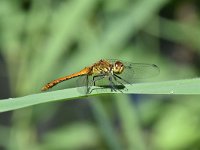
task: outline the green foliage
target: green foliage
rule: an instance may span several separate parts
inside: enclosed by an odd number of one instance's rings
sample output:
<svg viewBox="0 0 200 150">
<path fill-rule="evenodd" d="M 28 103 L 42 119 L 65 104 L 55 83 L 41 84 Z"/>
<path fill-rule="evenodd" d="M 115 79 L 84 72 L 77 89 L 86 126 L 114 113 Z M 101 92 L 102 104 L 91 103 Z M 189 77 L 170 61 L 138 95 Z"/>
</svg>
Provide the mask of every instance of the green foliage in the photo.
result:
<svg viewBox="0 0 200 150">
<path fill-rule="evenodd" d="M 14 110 L 11 115 L 4 113 L 0 113 L 0 146 L 8 150 L 48 149 L 127 149 L 131 150 L 160 149 L 165 150 L 200 149 L 198 142 L 200 140 L 199 127 L 200 104 L 198 100 L 200 92 L 199 68 L 199 38 L 200 34 L 198 11 L 200 7 L 191 1 L 148 0 L 144 1 L 114 0 L 78 0 L 74 1 L 64 0 L 28 0 L 24 1 L 0 0 L 0 54 L 6 65 L 11 95 L 14 98 L 0 100 L 0 112 Z M 104 94 L 95 90 L 88 96 L 79 93 L 75 87 L 75 81 L 71 80 L 57 86 L 50 92 L 38 93 L 43 85 L 56 78 L 70 74 L 92 64 L 102 58 L 118 59 L 131 62 L 152 63 L 158 65 L 160 69 L 160 75 L 152 80 L 157 82 L 139 83 L 128 86 L 127 94 Z M 2 82 L 0 89 L 0 95 L 4 94 L 5 86 Z M 0 77 L 6 74 L 0 69 Z M 9 121 L 9 126 L 4 125 Z M 105 93 L 111 93 L 108 89 Z"/>
</svg>

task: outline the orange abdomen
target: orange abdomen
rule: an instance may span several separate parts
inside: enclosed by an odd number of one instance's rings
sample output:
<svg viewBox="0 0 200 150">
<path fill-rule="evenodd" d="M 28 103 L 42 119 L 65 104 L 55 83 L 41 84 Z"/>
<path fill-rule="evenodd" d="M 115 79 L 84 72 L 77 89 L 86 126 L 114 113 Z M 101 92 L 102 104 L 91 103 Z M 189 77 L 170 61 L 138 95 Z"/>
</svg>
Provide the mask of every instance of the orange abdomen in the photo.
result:
<svg viewBox="0 0 200 150">
<path fill-rule="evenodd" d="M 66 81 L 64 80 L 69 80 L 69 79 L 84 75 L 90 74 L 90 72 L 91 68 L 89 67 L 87 67 L 82 70 L 76 73 L 63 77 L 57 79 L 52 81 L 45 85 L 42 89 L 42 91 L 45 91 L 51 88 L 61 82 Z"/>
</svg>

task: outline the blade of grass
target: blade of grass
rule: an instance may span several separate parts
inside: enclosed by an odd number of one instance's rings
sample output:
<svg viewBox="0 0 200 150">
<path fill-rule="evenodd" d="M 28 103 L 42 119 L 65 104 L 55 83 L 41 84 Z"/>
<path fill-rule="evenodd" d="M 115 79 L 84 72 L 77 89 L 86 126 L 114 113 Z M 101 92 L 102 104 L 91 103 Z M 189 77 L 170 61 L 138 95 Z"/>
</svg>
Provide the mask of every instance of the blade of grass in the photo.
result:
<svg viewBox="0 0 200 150">
<path fill-rule="evenodd" d="M 126 85 L 128 89 L 128 91 L 124 91 L 124 93 L 131 94 L 183 94 L 200 94 L 200 78 L 197 78 L 193 79 L 188 79 L 180 80 L 168 81 L 149 83 L 140 83 L 132 85 Z M 49 92 L 36 94 L 31 95 L 17 98 L 13 98 L 5 99 L 0 101 L 0 112 L 4 112 L 6 111 L 13 110 L 21 108 L 38 104 L 47 102 L 51 102 L 61 100 L 69 100 L 82 97 L 86 95 L 80 94 L 76 88 L 69 88 L 71 89 L 67 89 Z M 105 92 L 97 93 L 99 92 L 94 90 L 91 94 L 87 95 L 94 95 L 106 93 L 120 93 L 118 92 L 112 92 L 109 90 L 105 90 Z"/>
</svg>

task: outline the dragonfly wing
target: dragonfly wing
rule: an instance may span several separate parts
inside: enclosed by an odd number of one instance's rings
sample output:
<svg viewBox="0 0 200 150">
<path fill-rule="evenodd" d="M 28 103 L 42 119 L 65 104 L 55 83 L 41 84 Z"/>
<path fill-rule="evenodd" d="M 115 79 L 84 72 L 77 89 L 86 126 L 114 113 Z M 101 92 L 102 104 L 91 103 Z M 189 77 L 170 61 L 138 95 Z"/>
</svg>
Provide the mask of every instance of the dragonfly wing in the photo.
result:
<svg viewBox="0 0 200 150">
<path fill-rule="evenodd" d="M 143 79 L 147 79 L 155 76 L 159 74 L 159 69 L 156 65 L 152 64 L 141 64 L 137 63 L 139 64 L 128 64 L 128 65 L 126 64 L 123 72 L 117 76 L 121 76 L 119 77 L 122 78 L 122 82 L 124 80 L 131 84 L 135 82 L 139 81 Z"/>
<path fill-rule="evenodd" d="M 125 68 L 124 69 L 122 73 L 120 74 L 118 74 L 118 76 L 130 83 L 133 83 L 140 80 L 145 79 L 146 79 L 157 76 L 159 73 L 160 72 L 159 67 L 154 64 L 137 63 L 132 63 L 119 60 L 111 59 L 109 60 L 108 61 L 114 64 L 117 61 L 119 61 L 123 63 Z M 126 82 L 122 80 L 124 84 L 125 82 L 126 84 Z"/>
<path fill-rule="evenodd" d="M 123 74 L 130 75 L 133 77 L 131 78 L 138 79 L 145 79 L 157 76 L 158 75 L 160 71 L 158 67 L 154 64 L 150 64 L 136 63 L 126 64 L 125 62 L 124 66 L 125 64 L 125 68 L 123 72 L 121 73 Z"/>
</svg>

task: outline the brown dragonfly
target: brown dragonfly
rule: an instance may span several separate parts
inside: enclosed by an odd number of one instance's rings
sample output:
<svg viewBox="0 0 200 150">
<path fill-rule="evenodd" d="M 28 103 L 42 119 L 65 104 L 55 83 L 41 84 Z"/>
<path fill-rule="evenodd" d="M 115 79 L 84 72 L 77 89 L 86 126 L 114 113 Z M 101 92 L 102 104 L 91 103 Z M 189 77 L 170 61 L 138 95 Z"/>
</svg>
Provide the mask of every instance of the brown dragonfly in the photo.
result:
<svg viewBox="0 0 200 150">
<path fill-rule="evenodd" d="M 135 63 L 126 62 L 118 60 L 112 59 L 101 59 L 101 60 L 97 62 L 90 66 L 86 67 L 80 71 L 67 76 L 56 79 L 46 84 L 42 89 L 42 91 L 45 91 L 62 82 L 73 78 L 79 77 L 78 84 L 86 87 L 85 93 L 87 94 L 91 92 L 90 90 L 92 86 L 108 87 L 113 91 L 118 91 L 116 90 L 122 91 L 118 88 L 121 87 L 126 88 L 125 84 L 132 84 L 138 79 L 143 79 L 155 76 L 155 75 L 159 74 L 159 68 L 155 64 Z"/>
</svg>

